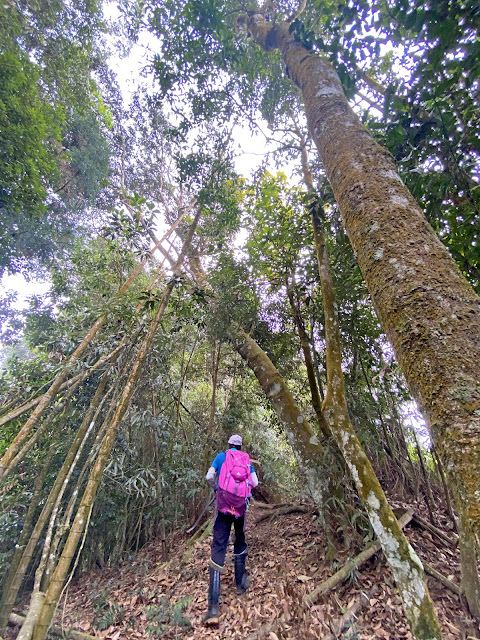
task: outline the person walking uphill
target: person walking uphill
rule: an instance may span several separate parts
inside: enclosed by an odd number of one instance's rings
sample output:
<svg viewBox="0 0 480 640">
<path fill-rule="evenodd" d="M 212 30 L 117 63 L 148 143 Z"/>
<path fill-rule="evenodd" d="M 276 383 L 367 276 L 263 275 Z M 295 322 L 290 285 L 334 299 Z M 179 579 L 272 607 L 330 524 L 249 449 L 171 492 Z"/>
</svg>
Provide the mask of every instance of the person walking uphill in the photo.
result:
<svg viewBox="0 0 480 640">
<path fill-rule="evenodd" d="M 214 625 L 218 623 L 220 586 L 220 575 L 223 569 L 232 522 L 235 530 L 234 552 L 235 572 L 235 581 L 238 595 L 242 595 L 249 586 L 245 565 L 247 554 L 247 544 L 245 538 L 245 514 L 252 488 L 258 486 L 258 478 L 247 454 L 241 451 L 242 443 L 242 437 L 236 434 L 231 436 L 228 442 L 230 448 L 225 452 L 220 452 L 215 458 L 206 475 L 206 479 L 216 492 L 216 515 L 213 531 L 210 566 L 210 580 L 208 596 L 208 611 L 203 622 L 208 625 Z"/>
</svg>

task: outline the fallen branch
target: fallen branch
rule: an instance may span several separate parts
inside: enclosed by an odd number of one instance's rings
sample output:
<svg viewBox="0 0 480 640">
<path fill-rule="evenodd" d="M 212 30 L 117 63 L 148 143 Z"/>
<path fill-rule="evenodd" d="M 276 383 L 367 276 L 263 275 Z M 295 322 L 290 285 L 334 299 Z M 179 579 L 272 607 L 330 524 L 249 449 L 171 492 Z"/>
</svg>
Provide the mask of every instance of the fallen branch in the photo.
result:
<svg viewBox="0 0 480 640">
<path fill-rule="evenodd" d="M 288 506 L 287 503 L 275 503 L 273 504 L 260 502 L 256 500 L 253 505 L 258 508 L 271 510 L 279 508 L 286 506 Z"/>
<path fill-rule="evenodd" d="M 413 514 L 413 521 L 417 523 L 421 528 L 426 529 L 446 544 L 454 548 L 458 545 L 458 535 L 451 531 L 448 535 L 417 514 Z"/>
<path fill-rule="evenodd" d="M 349 624 L 356 616 L 362 607 L 368 604 L 368 597 L 363 593 L 346 611 L 340 618 L 333 622 L 332 627 L 333 633 L 323 636 L 321 640 L 336 640 Z M 341 637 L 346 640 L 354 635 L 357 631 L 351 626 Z"/>
<path fill-rule="evenodd" d="M 330 591 L 342 582 L 348 578 L 352 569 L 360 567 L 378 551 L 382 548 L 379 542 L 373 542 L 352 560 L 344 565 L 343 567 L 306 596 L 304 602 L 306 607 L 310 607 L 318 600 L 320 596 Z M 245 640 L 258 640 L 272 632 L 282 624 L 286 619 L 286 615 L 284 613 L 274 621 L 261 626 L 257 631 L 249 635 Z M 402 530 L 412 519 L 413 515 L 413 511 L 407 511 L 397 520 Z"/>
<path fill-rule="evenodd" d="M 316 587 L 315 589 L 306 596 L 305 601 L 308 606 L 312 605 L 323 595 L 332 590 L 347 579 L 353 570 L 359 568 L 365 564 L 374 554 L 382 548 L 379 542 L 373 542 L 354 558 L 348 562 L 339 570 L 329 578 Z M 397 520 L 402 529 L 413 519 L 413 511 L 406 511 L 402 517 Z"/>
<path fill-rule="evenodd" d="M 270 510 L 260 516 L 255 520 L 255 525 L 269 518 L 296 512 L 313 512 L 312 507 L 304 505 L 295 505 L 293 506 L 288 506 L 282 507 L 275 509 Z"/>
<path fill-rule="evenodd" d="M 65 629 L 60 627 L 56 625 L 52 625 L 49 631 L 49 633 L 62 638 L 70 638 L 73 640 L 98 640 L 98 637 L 94 636 L 78 631 L 69 629 Z M 14 613 L 11 613 L 8 622 L 10 626 L 22 626 L 25 620 L 25 617 Z"/>
<path fill-rule="evenodd" d="M 187 545 L 187 549 L 183 555 L 180 561 L 180 565 L 182 566 L 186 564 L 190 561 L 192 555 L 195 547 L 197 543 L 203 542 L 212 532 L 213 528 L 213 520 L 211 519 L 206 521 L 188 542 Z"/>
<path fill-rule="evenodd" d="M 204 507 L 195 522 L 186 532 L 187 533 L 191 533 L 198 525 L 203 516 L 210 506 L 214 501 L 216 496 L 215 497 L 215 493 L 209 500 Z"/>
<path fill-rule="evenodd" d="M 426 562 L 422 562 L 425 572 L 429 575 L 435 578 L 440 582 L 447 588 L 454 593 L 459 596 L 461 595 L 461 591 L 460 587 L 455 584 L 439 572 Z"/>
</svg>

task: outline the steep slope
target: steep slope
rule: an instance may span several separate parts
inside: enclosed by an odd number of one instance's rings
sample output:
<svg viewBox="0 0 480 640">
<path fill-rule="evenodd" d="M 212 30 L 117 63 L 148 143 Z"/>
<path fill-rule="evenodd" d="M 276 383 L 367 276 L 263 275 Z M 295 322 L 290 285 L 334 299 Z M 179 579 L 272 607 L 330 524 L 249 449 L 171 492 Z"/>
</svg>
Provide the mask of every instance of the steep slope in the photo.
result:
<svg viewBox="0 0 480 640">
<path fill-rule="evenodd" d="M 323 597 L 309 609 L 303 606 L 304 597 L 345 563 L 353 554 L 351 549 L 340 550 L 331 564 L 325 561 L 326 540 L 316 523 L 317 516 L 311 512 L 289 513 L 254 522 L 271 511 L 256 504 L 248 512 L 247 533 L 249 544 L 248 565 L 252 587 L 243 597 L 237 597 L 234 586 L 233 564 L 228 553 L 226 570 L 222 578 L 221 603 L 221 621 L 218 629 L 207 629 L 200 623 L 207 607 L 208 565 L 210 538 L 195 544 L 190 558 L 182 564 L 189 541 L 179 536 L 168 563 L 160 562 L 160 547 L 154 544 L 144 548 L 135 557 L 116 567 L 83 576 L 67 593 L 66 604 L 57 614 L 57 624 L 111 640 L 145 638 L 196 640 L 208 638 L 229 639 L 333 638 L 340 637 L 362 640 L 377 638 L 407 639 L 411 637 L 390 572 L 379 553 L 359 571 L 351 572 L 347 581 Z M 442 574 L 459 585 L 459 550 L 431 533 L 411 524 L 406 529 L 407 536 L 422 560 L 432 565 Z M 465 617 L 458 597 L 433 578 L 429 578 L 429 585 L 442 626 L 445 640 L 461 638 Z M 358 611 L 344 626 L 343 634 L 332 635 L 343 615 L 352 608 Z M 446 530 L 452 541 L 454 536 Z"/>
</svg>

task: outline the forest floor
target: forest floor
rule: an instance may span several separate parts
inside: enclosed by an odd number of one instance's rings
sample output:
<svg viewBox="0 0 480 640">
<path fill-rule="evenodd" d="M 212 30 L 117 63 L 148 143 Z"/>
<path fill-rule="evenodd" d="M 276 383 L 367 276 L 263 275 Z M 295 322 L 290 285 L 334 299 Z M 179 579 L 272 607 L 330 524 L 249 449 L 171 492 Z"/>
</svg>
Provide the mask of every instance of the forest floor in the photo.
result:
<svg viewBox="0 0 480 640">
<path fill-rule="evenodd" d="M 254 522 L 268 510 L 256 503 L 247 513 L 247 539 L 249 546 L 248 569 L 252 588 L 240 598 L 235 592 L 231 548 L 227 554 L 226 569 L 222 575 L 220 625 L 215 629 L 203 627 L 202 620 L 207 608 L 208 570 L 210 538 L 192 545 L 192 557 L 182 563 L 189 539 L 179 537 L 167 563 L 161 563 L 160 545 L 155 543 L 144 546 L 133 559 L 118 566 L 85 574 L 69 588 L 66 600 L 57 612 L 57 624 L 111 640 L 149 638 L 166 640 L 241 639 L 348 638 L 352 640 L 391 639 L 411 639 L 393 578 L 380 551 L 362 568 L 350 573 L 348 580 L 324 596 L 313 606 L 307 609 L 302 605 L 305 595 L 340 568 L 353 554 L 350 549 L 339 550 L 332 562 L 325 561 L 326 540 L 312 513 L 291 513 Z M 411 522 L 405 529 L 407 536 L 420 558 L 459 585 L 459 553 L 455 547 Z M 428 577 L 428 584 L 442 627 L 444 640 L 464 638 L 464 617 L 459 598 L 434 578 Z M 338 621 L 349 607 L 358 605 L 361 597 L 362 606 L 342 631 L 338 633 Z M 445 529 L 447 536 L 454 536 Z"/>
</svg>

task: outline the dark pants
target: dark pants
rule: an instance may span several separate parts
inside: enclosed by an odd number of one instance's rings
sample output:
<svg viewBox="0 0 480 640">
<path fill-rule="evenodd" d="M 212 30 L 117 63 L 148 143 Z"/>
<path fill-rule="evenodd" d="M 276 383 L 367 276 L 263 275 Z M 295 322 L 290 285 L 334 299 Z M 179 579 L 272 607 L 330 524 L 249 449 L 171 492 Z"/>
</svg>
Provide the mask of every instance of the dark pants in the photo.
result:
<svg viewBox="0 0 480 640">
<path fill-rule="evenodd" d="M 245 553 L 247 549 L 247 544 L 245 540 L 244 525 L 245 527 L 245 514 L 238 518 L 230 514 L 226 514 L 219 511 L 215 520 L 213 531 L 213 538 L 211 550 L 211 560 L 215 568 L 223 568 L 232 523 L 233 523 L 235 532 L 234 554 L 239 555 Z"/>
</svg>

